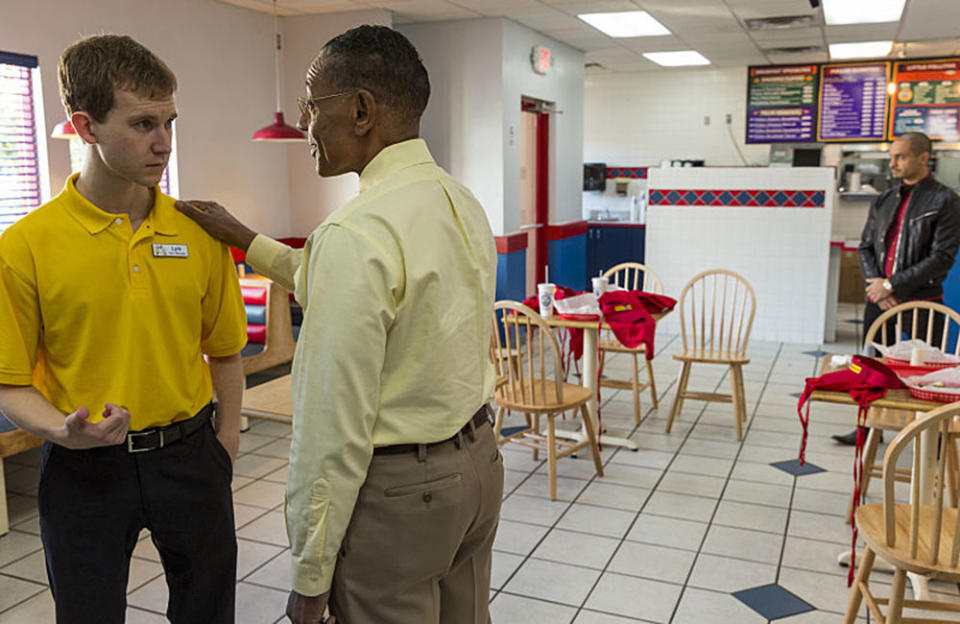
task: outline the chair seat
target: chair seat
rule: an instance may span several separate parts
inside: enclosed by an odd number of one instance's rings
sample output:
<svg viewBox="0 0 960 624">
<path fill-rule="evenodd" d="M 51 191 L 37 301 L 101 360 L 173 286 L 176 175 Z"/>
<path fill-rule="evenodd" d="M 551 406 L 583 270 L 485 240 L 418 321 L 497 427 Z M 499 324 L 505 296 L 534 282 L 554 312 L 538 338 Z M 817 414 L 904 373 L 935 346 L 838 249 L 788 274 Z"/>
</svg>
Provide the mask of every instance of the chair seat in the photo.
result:
<svg viewBox="0 0 960 624">
<path fill-rule="evenodd" d="M 931 551 L 931 544 L 927 538 L 932 534 L 932 530 L 921 527 L 934 525 L 935 507 L 931 505 L 920 505 L 919 521 L 921 526 L 917 558 L 910 557 L 910 540 L 911 506 L 904 504 L 895 505 L 896 543 L 894 547 L 887 546 L 884 528 L 883 507 L 880 503 L 859 506 L 856 516 L 857 525 L 864 540 L 878 555 L 897 567 L 913 572 L 926 574 L 932 572 L 937 574 L 939 579 L 947 579 L 960 582 L 960 573 L 949 566 L 957 509 L 945 507 L 943 511 L 939 548 L 938 565 L 928 564 Z"/>
<path fill-rule="evenodd" d="M 698 349 L 689 349 L 673 354 L 673 359 L 679 361 L 725 364 L 746 364 L 750 362 L 750 358 L 744 354 L 726 351 L 713 350 L 709 349 L 704 350 Z"/>
<path fill-rule="evenodd" d="M 646 353 L 646 348 L 645 344 L 641 344 L 634 348 L 628 347 L 624 345 L 614 338 L 602 338 L 599 342 L 599 348 L 606 351 L 630 353 Z"/>
<path fill-rule="evenodd" d="M 495 398 L 496 403 L 506 409 L 529 413 L 549 413 L 569 410 L 584 404 L 593 396 L 593 392 L 590 388 L 561 382 L 563 403 L 556 403 L 556 383 L 552 381 L 545 381 L 537 380 L 532 383 L 528 382 L 524 383 L 522 395 L 518 387 L 516 394 L 518 399 L 514 401 L 509 384 L 496 389 Z M 541 402 L 541 387 L 545 393 L 547 402 Z"/>
</svg>

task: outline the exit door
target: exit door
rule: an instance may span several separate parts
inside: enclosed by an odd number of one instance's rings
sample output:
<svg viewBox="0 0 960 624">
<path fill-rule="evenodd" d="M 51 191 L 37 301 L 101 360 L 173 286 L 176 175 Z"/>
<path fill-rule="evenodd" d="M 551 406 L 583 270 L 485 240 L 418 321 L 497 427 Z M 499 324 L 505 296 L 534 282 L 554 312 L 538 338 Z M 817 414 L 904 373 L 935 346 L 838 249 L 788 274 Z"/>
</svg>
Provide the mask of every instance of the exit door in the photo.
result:
<svg viewBox="0 0 960 624">
<path fill-rule="evenodd" d="M 536 293 L 536 284 L 545 281 L 549 255 L 546 231 L 549 220 L 549 108 L 551 104 L 542 100 L 524 97 L 521 102 L 522 118 L 520 137 L 521 151 L 521 182 L 520 217 L 521 229 L 528 232 L 526 279 L 526 294 Z"/>
</svg>

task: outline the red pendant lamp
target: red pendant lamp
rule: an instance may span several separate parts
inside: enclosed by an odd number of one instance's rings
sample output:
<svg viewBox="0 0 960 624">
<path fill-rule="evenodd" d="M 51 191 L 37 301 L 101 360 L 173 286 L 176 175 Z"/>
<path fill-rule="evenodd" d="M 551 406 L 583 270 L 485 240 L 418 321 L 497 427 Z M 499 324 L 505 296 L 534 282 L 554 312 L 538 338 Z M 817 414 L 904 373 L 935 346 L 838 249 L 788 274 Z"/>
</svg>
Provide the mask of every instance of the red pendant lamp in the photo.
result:
<svg viewBox="0 0 960 624">
<path fill-rule="evenodd" d="M 274 1 L 275 59 L 275 75 L 276 109 L 273 123 L 256 131 L 251 138 L 254 141 L 294 142 L 303 141 L 307 138 L 302 131 L 285 123 L 281 107 L 281 81 L 280 77 L 281 67 L 281 37 L 279 31 L 277 9 L 277 0 Z"/>
</svg>

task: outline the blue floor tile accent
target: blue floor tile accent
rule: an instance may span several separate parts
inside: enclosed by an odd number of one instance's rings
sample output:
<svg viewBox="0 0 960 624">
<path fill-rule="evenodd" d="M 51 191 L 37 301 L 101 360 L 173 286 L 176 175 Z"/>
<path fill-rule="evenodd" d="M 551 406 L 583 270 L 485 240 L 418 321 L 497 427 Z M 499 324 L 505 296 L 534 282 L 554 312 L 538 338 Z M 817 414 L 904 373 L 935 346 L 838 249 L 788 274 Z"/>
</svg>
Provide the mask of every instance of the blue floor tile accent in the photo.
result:
<svg viewBox="0 0 960 624">
<path fill-rule="evenodd" d="M 515 426 L 513 427 L 506 427 L 501 430 L 501 437 L 507 437 L 514 434 L 527 428 L 526 426 Z"/>
<path fill-rule="evenodd" d="M 799 463 L 799 459 L 794 459 L 771 463 L 770 465 L 783 471 L 795 476 L 801 476 L 823 472 L 826 470 L 808 461 L 801 467 Z"/>
<path fill-rule="evenodd" d="M 790 396 L 798 399 L 802 397 L 802 392 L 798 392 L 796 393 L 792 393 Z"/>
<path fill-rule="evenodd" d="M 764 617 L 771 620 L 782 618 L 815 610 L 813 606 L 778 584 L 770 584 L 736 592 L 734 592 L 733 596 Z"/>
<path fill-rule="evenodd" d="M 822 350 L 815 350 L 811 351 L 806 351 L 802 353 L 816 358 L 820 358 L 828 354 L 828 353 Z"/>
</svg>

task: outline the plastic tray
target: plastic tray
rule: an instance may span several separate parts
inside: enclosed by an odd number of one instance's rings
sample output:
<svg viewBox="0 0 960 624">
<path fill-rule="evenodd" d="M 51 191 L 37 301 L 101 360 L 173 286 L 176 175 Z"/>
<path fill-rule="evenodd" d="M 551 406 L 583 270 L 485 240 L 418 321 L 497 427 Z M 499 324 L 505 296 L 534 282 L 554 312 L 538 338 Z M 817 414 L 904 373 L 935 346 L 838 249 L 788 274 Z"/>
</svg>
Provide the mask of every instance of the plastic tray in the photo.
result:
<svg viewBox="0 0 960 624">
<path fill-rule="evenodd" d="M 912 366 L 909 360 L 889 357 L 885 356 L 883 359 L 887 365 L 894 369 L 898 366 L 903 367 L 908 367 L 930 371 L 935 370 L 954 367 L 960 365 L 960 362 L 928 362 L 918 366 Z"/>
<path fill-rule="evenodd" d="M 907 387 L 912 397 L 922 400 L 939 402 L 944 403 L 952 403 L 960 400 L 960 388 L 923 388 L 911 385 Z"/>
<path fill-rule="evenodd" d="M 556 315 L 558 317 L 565 320 L 576 321 L 599 321 L 599 315 L 593 314 L 563 314 L 558 312 Z"/>
</svg>

